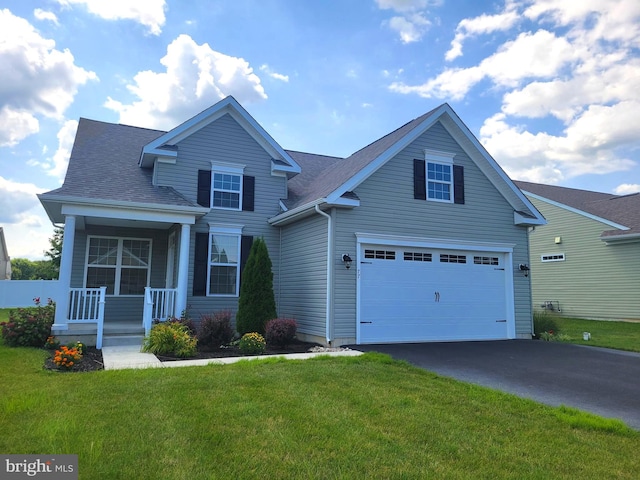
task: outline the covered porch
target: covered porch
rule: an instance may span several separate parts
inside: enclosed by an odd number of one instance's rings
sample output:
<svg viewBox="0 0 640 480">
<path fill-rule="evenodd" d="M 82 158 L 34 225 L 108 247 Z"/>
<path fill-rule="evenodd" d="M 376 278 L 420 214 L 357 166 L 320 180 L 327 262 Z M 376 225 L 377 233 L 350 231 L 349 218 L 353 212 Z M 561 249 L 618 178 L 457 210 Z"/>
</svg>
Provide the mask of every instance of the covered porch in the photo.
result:
<svg viewBox="0 0 640 480">
<path fill-rule="evenodd" d="M 99 348 L 103 346 L 141 344 L 144 335 L 148 333 L 154 320 L 162 321 L 181 314 L 187 307 L 189 259 L 192 232 L 191 228 L 200 212 L 169 211 L 147 208 L 109 208 L 104 206 L 76 205 L 62 204 L 59 210 L 64 219 L 64 238 L 62 250 L 55 321 L 51 333 L 64 342 L 77 340 Z"/>
</svg>

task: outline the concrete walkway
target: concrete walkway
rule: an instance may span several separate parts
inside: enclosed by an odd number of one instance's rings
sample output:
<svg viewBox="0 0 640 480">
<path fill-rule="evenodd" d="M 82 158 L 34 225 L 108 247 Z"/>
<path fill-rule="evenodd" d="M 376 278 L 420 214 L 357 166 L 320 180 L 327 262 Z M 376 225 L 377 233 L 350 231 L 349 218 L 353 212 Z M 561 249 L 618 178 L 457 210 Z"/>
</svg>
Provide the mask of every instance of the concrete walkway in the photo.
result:
<svg viewBox="0 0 640 480">
<path fill-rule="evenodd" d="M 296 360 L 313 358 L 319 356 L 357 356 L 364 353 L 356 350 L 348 350 L 307 353 L 301 353 L 274 355 L 263 355 L 243 357 L 234 357 L 186 360 L 162 362 L 154 355 L 150 353 L 142 353 L 139 346 L 113 346 L 111 347 L 103 347 L 102 351 L 104 366 L 105 370 L 146 368 L 171 368 L 189 366 L 201 366 L 211 364 L 230 364 L 242 360 L 255 360 L 275 357 Z"/>
</svg>

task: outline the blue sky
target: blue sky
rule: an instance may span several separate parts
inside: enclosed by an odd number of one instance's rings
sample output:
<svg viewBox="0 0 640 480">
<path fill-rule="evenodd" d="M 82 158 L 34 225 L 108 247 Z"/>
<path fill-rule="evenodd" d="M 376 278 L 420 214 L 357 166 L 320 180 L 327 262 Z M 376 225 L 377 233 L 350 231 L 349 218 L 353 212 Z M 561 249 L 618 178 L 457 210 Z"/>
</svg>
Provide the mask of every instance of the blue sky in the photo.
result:
<svg viewBox="0 0 640 480">
<path fill-rule="evenodd" d="M 42 258 L 53 229 L 35 195 L 61 185 L 79 117 L 168 130 L 228 95 L 233 95 L 284 148 L 344 157 L 436 106 L 447 101 L 508 174 L 516 179 L 622 194 L 640 192 L 640 2 L 632 0 L 565 1 L 557 0 L 456 1 L 438 0 L 189 0 L 6 0 L 0 4 L 0 225 L 4 227 L 9 253 L 12 257 Z"/>
</svg>

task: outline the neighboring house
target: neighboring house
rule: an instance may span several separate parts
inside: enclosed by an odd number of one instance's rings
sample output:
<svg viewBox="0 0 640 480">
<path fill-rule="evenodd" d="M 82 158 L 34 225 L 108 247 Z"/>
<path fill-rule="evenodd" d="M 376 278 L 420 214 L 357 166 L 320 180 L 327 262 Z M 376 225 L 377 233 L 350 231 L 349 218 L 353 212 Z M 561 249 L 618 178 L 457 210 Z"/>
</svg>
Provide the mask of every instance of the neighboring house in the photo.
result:
<svg viewBox="0 0 640 480">
<path fill-rule="evenodd" d="M 3 227 L 0 227 L 0 280 L 10 280 L 12 271 L 11 267 L 11 263 L 6 244 Z"/>
<path fill-rule="evenodd" d="M 523 191 L 548 221 L 548 225 L 535 227 L 530 234 L 530 262 L 532 281 L 533 308 L 559 311 L 565 316 L 581 318 L 619 320 L 640 320 L 640 193 L 623 196 L 526 182 L 515 182 Z"/>
<path fill-rule="evenodd" d="M 273 265 L 274 289 L 279 316 L 296 318 L 299 337 L 325 344 L 530 338 L 532 313 L 529 280 L 517 267 L 529 261 L 527 227 L 545 224 L 542 216 L 483 148 L 447 103 L 416 119 L 344 159 L 285 150 L 230 96 L 168 132 L 158 131 L 81 119 L 62 188 L 38 195 L 52 222 L 65 225 L 59 282 L 71 297 L 58 302 L 53 334 L 70 335 L 89 331 L 85 321 L 90 309 L 103 307 L 105 327 L 134 322 L 150 327 L 151 318 L 164 318 L 187 309 L 197 322 L 199 314 L 237 307 L 241 271 L 254 237 L 265 238 Z M 106 297 L 97 289 L 106 285 Z"/>
</svg>

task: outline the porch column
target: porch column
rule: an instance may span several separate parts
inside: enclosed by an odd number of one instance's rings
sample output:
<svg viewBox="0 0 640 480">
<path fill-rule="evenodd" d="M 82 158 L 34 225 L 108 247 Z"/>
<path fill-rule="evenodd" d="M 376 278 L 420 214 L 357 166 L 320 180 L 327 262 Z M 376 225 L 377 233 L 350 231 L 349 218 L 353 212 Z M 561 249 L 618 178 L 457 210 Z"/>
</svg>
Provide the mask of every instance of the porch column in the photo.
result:
<svg viewBox="0 0 640 480">
<path fill-rule="evenodd" d="M 72 267 L 72 263 L 75 235 L 76 217 L 68 214 L 65 218 L 65 222 L 58 283 L 59 295 L 56 302 L 55 322 L 51 329 L 62 330 L 67 330 L 68 309 Z"/>
<path fill-rule="evenodd" d="M 179 254 L 177 283 L 176 306 L 176 316 L 179 316 L 187 307 L 188 272 L 190 243 L 190 224 L 181 224 L 181 232 Z"/>
</svg>

